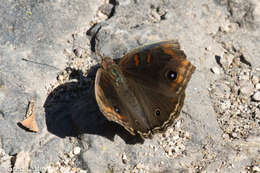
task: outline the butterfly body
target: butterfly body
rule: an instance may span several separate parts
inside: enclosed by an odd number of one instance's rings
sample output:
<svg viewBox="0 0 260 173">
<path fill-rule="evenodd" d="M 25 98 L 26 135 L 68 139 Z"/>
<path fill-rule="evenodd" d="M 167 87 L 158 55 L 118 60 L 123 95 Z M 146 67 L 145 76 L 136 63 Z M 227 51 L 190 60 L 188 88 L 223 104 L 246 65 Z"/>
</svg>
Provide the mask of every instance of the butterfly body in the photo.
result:
<svg viewBox="0 0 260 173">
<path fill-rule="evenodd" d="M 164 41 L 140 47 L 131 51 L 122 58 L 118 64 L 108 57 L 104 57 L 102 61 L 102 68 L 99 69 L 96 75 L 95 86 L 95 93 L 97 102 L 101 111 L 108 119 L 116 122 L 123 126 L 133 135 L 139 133 L 143 138 L 150 137 L 155 133 L 165 131 L 168 126 L 171 125 L 178 116 L 183 105 L 185 95 L 184 91 L 189 80 L 195 68 L 186 58 L 184 52 L 180 50 L 179 44 L 175 41 Z"/>
</svg>

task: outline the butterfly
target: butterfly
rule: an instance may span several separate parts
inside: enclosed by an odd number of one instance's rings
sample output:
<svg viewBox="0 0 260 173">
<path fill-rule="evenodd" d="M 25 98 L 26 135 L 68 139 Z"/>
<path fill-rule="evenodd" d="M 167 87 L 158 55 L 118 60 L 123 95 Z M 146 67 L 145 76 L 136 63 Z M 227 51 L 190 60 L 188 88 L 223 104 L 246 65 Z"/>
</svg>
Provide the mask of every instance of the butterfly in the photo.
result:
<svg viewBox="0 0 260 173">
<path fill-rule="evenodd" d="M 102 57 L 101 68 L 98 69 L 95 80 L 95 97 L 100 110 L 108 120 L 116 122 L 122 126 L 133 135 L 138 134 L 144 138 L 151 138 L 156 133 L 165 131 L 167 127 L 173 124 L 174 120 L 178 117 L 183 106 L 185 95 L 185 89 L 192 75 L 195 70 L 195 66 L 190 63 L 186 58 L 185 53 L 181 50 L 178 42 L 174 40 L 167 41 L 163 41 L 150 44 L 139 47 L 129 52 L 121 58 L 117 64 L 111 57 Z"/>
</svg>

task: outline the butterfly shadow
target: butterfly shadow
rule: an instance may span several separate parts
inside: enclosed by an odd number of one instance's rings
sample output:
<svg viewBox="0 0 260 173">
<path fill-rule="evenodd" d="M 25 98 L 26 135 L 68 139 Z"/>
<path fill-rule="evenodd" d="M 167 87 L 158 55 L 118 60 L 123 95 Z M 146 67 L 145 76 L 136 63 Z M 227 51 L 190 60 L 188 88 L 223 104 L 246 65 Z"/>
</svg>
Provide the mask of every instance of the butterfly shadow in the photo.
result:
<svg viewBox="0 0 260 173">
<path fill-rule="evenodd" d="M 71 69 L 66 69 L 71 71 L 69 78 L 71 82 L 60 85 L 51 92 L 48 96 L 44 104 L 45 111 L 46 117 L 46 123 L 48 131 L 62 138 L 69 136 L 78 137 L 84 134 L 93 134 L 105 137 L 112 141 L 113 141 L 116 134 L 120 136 L 127 144 L 143 143 L 145 141 L 139 136 L 133 136 L 121 126 L 118 124 L 107 120 L 99 110 L 98 106 L 95 99 L 94 89 L 94 85 L 95 75 L 99 66 L 93 66 L 89 71 L 87 77 L 83 76 L 82 71 Z"/>
</svg>

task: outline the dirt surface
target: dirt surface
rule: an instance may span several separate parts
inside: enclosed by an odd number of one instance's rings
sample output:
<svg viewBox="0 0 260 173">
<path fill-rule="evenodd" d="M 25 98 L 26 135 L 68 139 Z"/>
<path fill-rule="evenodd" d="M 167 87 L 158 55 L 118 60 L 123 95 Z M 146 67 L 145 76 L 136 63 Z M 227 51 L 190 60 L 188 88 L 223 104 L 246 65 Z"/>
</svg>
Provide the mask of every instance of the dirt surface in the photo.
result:
<svg viewBox="0 0 260 173">
<path fill-rule="evenodd" d="M 191 1 L 167 0 L 89 0 L 65 1 L 2 1 L 0 7 L 0 148 L 0 172 L 29 172 L 54 173 L 59 172 L 78 173 L 110 173 L 114 172 L 155 173 L 196 172 L 211 173 L 215 172 L 254 173 L 260 172 L 260 31 L 260 0 L 217 0 L 211 1 L 195 0 Z M 180 118 L 163 134 L 156 134 L 153 139 L 144 140 L 137 136 L 132 136 L 119 125 L 108 121 L 100 112 L 96 103 L 93 90 L 95 76 L 100 60 L 99 54 L 119 59 L 130 50 L 146 43 L 177 38 L 188 59 L 197 67 L 186 90 L 186 97 Z M 35 114 L 40 133 L 30 133 L 16 124 L 24 118 L 28 104 L 31 100 L 35 101 Z"/>
</svg>

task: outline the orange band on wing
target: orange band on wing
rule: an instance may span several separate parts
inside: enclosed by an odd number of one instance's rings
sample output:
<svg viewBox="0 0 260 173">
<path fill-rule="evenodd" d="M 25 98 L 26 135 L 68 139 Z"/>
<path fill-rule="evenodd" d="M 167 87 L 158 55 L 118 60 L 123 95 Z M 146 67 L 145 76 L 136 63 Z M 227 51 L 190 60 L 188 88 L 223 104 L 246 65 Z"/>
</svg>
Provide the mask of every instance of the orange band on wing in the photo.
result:
<svg viewBox="0 0 260 173">
<path fill-rule="evenodd" d="M 140 60 L 139 62 L 139 58 L 137 54 L 135 54 L 134 57 L 135 65 L 138 66 L 139 66 Z"/>
<path fill-rule="evenodd" d="M 126 116 L 120 115 L 121 114 L 116 114 L 117 117 L 121 120 L 126 120 Z"/>
<path fill-rule="evenodd" d="M 187 67 L 189 63 L 190 65 L 190 62 L 186 60 L 183 60 L 182 63 L 182 65 L 186 67 L 186 65 Z"/>
<path fill-rule="evenodd" d="M 173 50 L 166 47 L 163 47 L 163 49 L 164 53 L 165 53 L 173 57 L 174 55 L 175 57 L 175 54 Z"/>
<path fill-rule="evenodd" d="M 182 76 L 178 76 L 176 81 L 172 82 L 170 88 L 172 91 L 174 90 L 175 86 L 179 84 L 183 81 L 183 77 Z"/>
<path fill-rule="evenodd" d="M 147 63 L 150 64 L 151 60 L 151 54 L 147 54 Z"/>
</svg>

